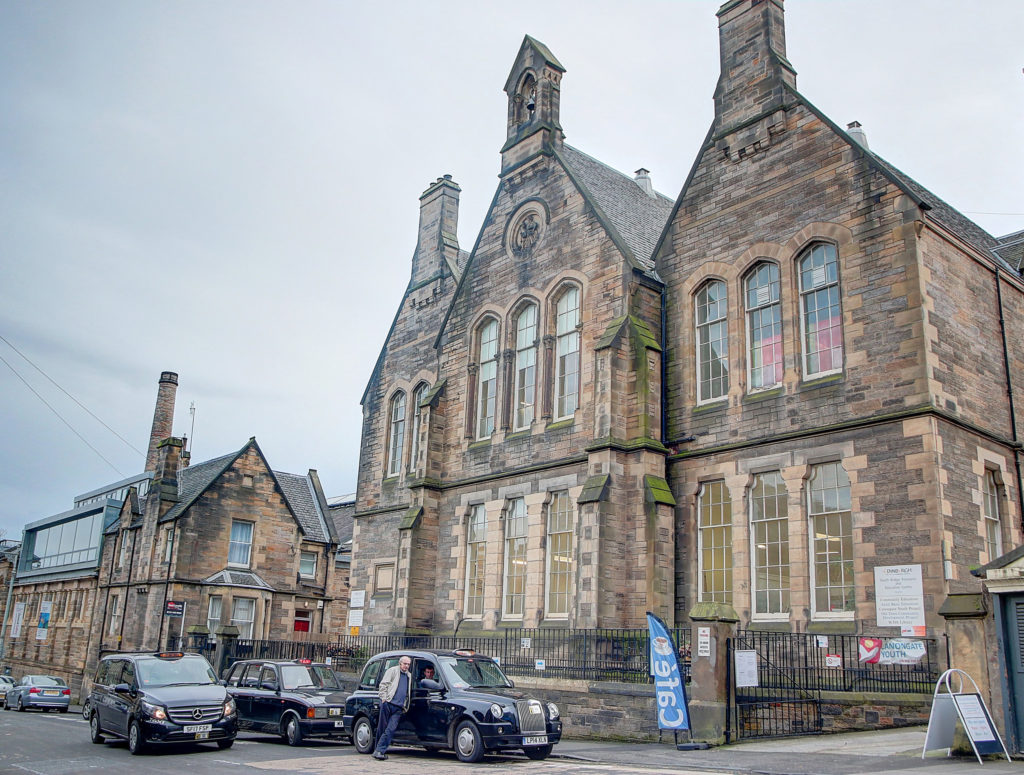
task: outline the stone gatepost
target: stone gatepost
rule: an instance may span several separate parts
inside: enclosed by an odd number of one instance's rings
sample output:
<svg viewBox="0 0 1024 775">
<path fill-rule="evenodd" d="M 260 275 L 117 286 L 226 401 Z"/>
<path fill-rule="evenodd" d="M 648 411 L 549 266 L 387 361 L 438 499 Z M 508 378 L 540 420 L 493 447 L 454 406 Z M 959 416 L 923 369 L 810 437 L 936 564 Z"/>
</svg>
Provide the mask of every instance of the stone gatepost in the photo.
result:
<svg viewBox="0 0 1024 775">
<path fill-rule="evenodd" d="M 233 625 L 222 625 L 216 630 L 217 641 L 212 664 L 218 679 L 224 678 L 223 674 L 227 667 L 227 657 L 235 651 L 234 647 L 240 633 L 238 628 Z"/>
<path fill-rule="evenodd" d="M 186 631 L 186 639 L 178 644 L 181 650 L 188 650 L 202 653 L 207 646 L 209 639 L 209 628 L 205 625 L 198 624 L 189 626 Z"/>
<path fill-rule="evenodd" d="M 728 639 L 734 636 L 739 618 L 732 606 L 723 603 L 706 602 L 697 604 L 690 612 L 689 617 L 692 623 L 691 644 L 691 681 L 688 688 L 691 730 L 693 739 L 718 745 L 726 743 L 727 716 L 730 702 L 728 680 Z"/>
<path fill-rule="evenodd" d="M 949 667 L 961 670 L 973 678 L 1001 734 L 1005 737 L 1006 733 L 1003 714 L 998 712 L 997 698 L 993 696 L 989 664 L 997 650 L 996 643 L 990 644 L 986 629 L 987 620 L 990 615 L 983 593 L 957 593 L 948 595 L 938 612 L 945 619 L 950 661 Z M 973 749 L 961 725 L 957 723 L 953 748 L 956 753 L 972 755 Z M 964 690 L 969 691 L 970 687 L 965 685 Z"/>
</svg>

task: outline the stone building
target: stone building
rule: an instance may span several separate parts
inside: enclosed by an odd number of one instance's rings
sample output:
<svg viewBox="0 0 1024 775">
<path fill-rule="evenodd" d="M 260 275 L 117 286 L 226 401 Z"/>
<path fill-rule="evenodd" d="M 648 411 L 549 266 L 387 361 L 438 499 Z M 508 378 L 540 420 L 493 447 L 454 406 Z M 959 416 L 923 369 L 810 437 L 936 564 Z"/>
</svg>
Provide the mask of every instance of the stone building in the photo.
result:
<svg viewBox="0 0 1024 775">
<path fill-rule="evenodd" d="M 875 615 L 875 567 L 916 566 L 926 619 L 915 633 L 935 635 L 945 595 L 978 586 L 968 572 L 1021 541 L 1020 430 L 1014 402 L 1024 354 L 1018 341 L 1024 302 L 1015 235 L 997 240 L 869 149 L 860 125 L 839 128 L 800 93 L 786 52 L 782 0 L 729 0 L 718 11 L 722 65 L 712 126 L 675 203 L 653 191 L 646 169 L 626 177 L 565 143 L 559 104 L 564 68 L 544 45 L 526 36 L 506 82 L 508 113 L 499 184 L 471 254 L 460 250 L 455 237 L 460 187 L 441 177 L 423 193 L 411 280 L 363 397 L 364 423 L 353 539 L 352 590 L 365 592 L 364 627 L 370 631 L 445 632 L 513 626 L 642 627 L 646 610 L 681 623 L 699 600 L 728 603 L 745 624 L 781 629 L 900 634 Z"/>
<path fill-rule="evenodd" d="M 177 375 L 166 371 L 161 376 L 145 474 L 77 498 L 75 509 L 26 526 L 12 601 L 23 606 L 23 626 L 15 638 L 6 632 L 7 660 L 18 673 L 42 669 L 66 677 L 76 691 L 101 651 L 163 648 L 171 635 L 192 632 L 216 633 L 223 626 L 235 626 L 242 638 L 268 639 L 325 638 L 344 622 L 346 592 L 335 569 L 336 538 L 327 515 L 327 504 L 315 469 L 303 476 L 272 470 L 254 438 L 233 453 L 191 466 L 183 439 L 171 436 Z M 37 638 L 35 623 L 47 608 L 50 615 L 46 638 Z M 184 605 L 184 616 L 168 616 L 168 600 Z"/>
</svg>

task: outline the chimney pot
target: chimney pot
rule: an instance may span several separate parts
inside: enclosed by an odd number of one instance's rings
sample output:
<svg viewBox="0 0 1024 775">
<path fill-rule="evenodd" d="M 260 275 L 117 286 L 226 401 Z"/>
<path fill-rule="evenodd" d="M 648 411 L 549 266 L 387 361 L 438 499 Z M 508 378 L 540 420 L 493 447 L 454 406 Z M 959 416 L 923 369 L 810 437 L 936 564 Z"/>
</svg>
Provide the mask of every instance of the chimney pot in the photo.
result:
<svg viewBox="0 0 1024 775">
<path fill-rule="evenodd" d="M 869 150 L 869 147 L 867 135 L 860 122 L 855 120 L 847 124 L 847 132 L 851 138 L 866 150 Z"/>
<path fill-rule="evenodd" d="M 646 193 L 648 197 L 655 198 L 656 196 L 653 188 L 653 184 L 649 174 L 649 170 L 641 167 L 641 168 L 635 171 L 636 176 L 635 181 L 640 188 Z"/>
</svg>

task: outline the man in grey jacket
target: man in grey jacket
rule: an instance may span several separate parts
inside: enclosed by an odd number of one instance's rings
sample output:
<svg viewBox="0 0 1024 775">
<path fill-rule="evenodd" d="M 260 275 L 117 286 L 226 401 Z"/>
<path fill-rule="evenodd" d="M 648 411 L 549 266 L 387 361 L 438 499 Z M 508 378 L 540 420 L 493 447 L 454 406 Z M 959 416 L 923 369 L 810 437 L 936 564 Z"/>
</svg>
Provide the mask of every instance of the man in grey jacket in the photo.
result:
<svg viewBox="0 0 1024 775">
<path fill-rule="evenodd" d="M 410 706 L 412 689 L 410 672 L 411 658 L 407 656 L 401 656 L 398 664 L 389 668 L 384 674 L 379 685 L 378 694 L 381 701 L 380 713 L 377 728 L 377 741 L 373 756 L 377 760 L 387 760 L 386 753 L 398 725 Z"/>
</svg>

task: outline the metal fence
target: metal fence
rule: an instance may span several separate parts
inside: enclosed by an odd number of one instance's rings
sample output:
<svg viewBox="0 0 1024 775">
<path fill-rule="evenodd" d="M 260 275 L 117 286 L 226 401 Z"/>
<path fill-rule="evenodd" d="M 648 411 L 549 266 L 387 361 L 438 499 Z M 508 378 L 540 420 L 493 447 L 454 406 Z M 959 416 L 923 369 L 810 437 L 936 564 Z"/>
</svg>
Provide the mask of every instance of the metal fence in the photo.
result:
<svg viewBox="0 0 1024 775">
<path fill-rule="evenodd" d="M 244 659 L 293 659 L 306 658 L 323 663 L 329 657 L 337 671 L 359 673 L 370 657 L 382 651 L 408 649 L 442 649 L 469 648 L 497 659 L 506 673 L 512 676 L 540 676 L 570 680 L 609 681 L 643 684 L 651 682 L 649 659 L 649 635 L 647 629 L 510 629 L 499 633 L 475 636 L 343 635 L 330 642 L 312 642 L 240 639 L 234 642 L 219 669 L 224 670 L 237 661 Z M 690 628 L 679 628 L 672 632 L 680 660 L 680 669 L 685 676 L 689 674 Z M 186 637 L 184 647 L 202 652 L 212 661 L 216 647 L 211 641 L 197 642 Z M 182 647 L 182 642 L 172 635 L 168 646 L 173 649 Z"/>
<path fill-rule="evenodd" d="M 761 686 L 842 692 L 899 693 L 932 693 L 940 673 L 938 645 L 936 639 L 914 639 L 925 641 L 925 655 L 915 664 L 873 664 L 859 661 L 860 635 L 789 633 L 739 630 L 734 639 L 736 649 L 756 650 L 760 658 L 759 679 Z M 828 656 L 840 658 L 838 666 L 825 664 Z"/>
</svg>

